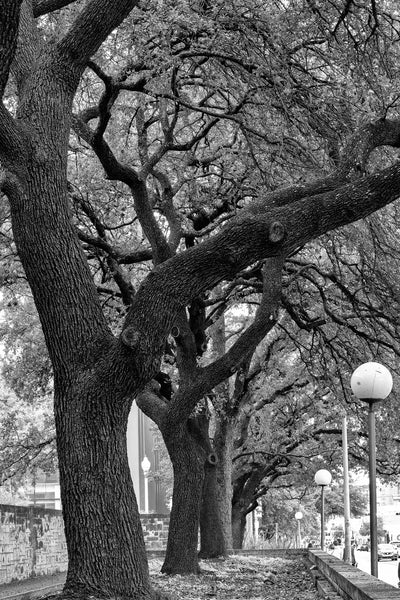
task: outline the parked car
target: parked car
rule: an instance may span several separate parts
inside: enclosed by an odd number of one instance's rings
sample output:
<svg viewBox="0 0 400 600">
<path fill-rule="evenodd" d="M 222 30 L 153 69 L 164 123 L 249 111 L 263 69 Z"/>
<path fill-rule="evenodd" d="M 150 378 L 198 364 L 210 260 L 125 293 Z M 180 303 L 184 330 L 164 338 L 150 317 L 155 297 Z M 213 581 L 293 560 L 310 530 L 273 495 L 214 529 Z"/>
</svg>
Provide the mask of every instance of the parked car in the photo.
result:
<svg viewBox="0 0 400 600">
<path fill-rule="evenodd" d="M 392 560 L 397 560 L 397 549 L 391 544 L 378 544 L 377 549 L 378 557 L 378 561 L 381 560 L 385 559 Z"/>
<path fill-rule="evenodd" d="M 368 551 L 370 550 L 370 546 L 369 543 L 362 543 L 357 549 L 360 551 Z"/>
<path fill-rule="evenodd" d="M 399 558 L 400 554 L 400 541 L 392 541 L 391 544 L 396 548 L 397 552 L 397 555 Z"/>
</svg>

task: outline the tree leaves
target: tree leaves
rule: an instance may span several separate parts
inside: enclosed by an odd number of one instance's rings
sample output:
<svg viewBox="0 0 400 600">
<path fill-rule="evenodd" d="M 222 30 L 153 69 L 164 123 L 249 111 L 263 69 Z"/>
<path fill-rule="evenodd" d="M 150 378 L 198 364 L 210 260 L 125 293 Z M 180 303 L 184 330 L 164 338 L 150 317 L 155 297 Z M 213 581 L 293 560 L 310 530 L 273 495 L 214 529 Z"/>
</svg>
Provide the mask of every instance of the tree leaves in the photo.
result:
<svg viewBox="0 0 400 600">
<path fill-rule="evenodd" d="M 268 558 L 252 556 L 235 556 L 222 560 L 208 560 L 201 563 L 201 576 L 181 576 L 167 577 L 157 574 L 161 562 L 155 559 L 150 559 L 150 569 L 154 585 L 164 593 L 171 593 L 176 600 L 202 600 L 209 598 L 232 600 L 262 600 L 266 597 L 270 600 L 283 600 L 289 598 L 298 598 L 302 600 L 318 600 L 318 595 L 303 557 Z"/>
</svg>

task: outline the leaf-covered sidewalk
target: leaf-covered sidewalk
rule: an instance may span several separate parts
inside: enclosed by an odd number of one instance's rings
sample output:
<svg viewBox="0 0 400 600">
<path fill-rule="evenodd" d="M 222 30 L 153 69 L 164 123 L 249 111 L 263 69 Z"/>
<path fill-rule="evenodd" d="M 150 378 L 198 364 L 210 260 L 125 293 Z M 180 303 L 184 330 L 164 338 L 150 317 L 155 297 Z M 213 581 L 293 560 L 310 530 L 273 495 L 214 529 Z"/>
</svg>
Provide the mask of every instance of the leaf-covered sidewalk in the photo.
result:
<svg viewBox="0 0 400 600">
<path fill-rule="evenodd" d="M 161 559 L 151 559 L 149 563 L 153 583 L 155 587 L 175 600 L 204 600 L 208 599 L 229 600 L 320 600 L 311 578 L 309 567 L 303 557 L 299 556 L 291 558 L 276 558 L 248 556 L 234 556 L 224 560 L 219 559 L 213 560 L 201 561 L 201 568 L 202 572 L 200 576 L 167 576 L 160 573 L 162 563 Z"/>
</svg>

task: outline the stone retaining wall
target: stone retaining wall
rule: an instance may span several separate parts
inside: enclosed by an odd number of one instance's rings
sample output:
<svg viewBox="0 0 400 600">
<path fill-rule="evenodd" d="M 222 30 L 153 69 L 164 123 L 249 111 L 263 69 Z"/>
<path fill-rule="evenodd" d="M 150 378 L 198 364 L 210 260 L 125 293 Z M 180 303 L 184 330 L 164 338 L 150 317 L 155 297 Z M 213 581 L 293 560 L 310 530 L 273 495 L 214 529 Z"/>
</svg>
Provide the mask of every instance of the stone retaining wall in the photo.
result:
<svg viewBox="0 0 400 600">
<path fill-rule="evenodd" d="M 165 550 L 167 545 L 169 522 L 169 515 L 159 514 L 149 514 L 147 515 L 141 515 L 141 519 L 145 542 L 146 548 L 148 550 Z"/>
<path fill-rule="evenodd" d="M 397 589 L 390 585 L 327 553 L 320 550 L 309 549 L 308 552 L 309 559 L 318 571 L 316 578 L 316 585 L 324 598 L 334 598 L 338 596 L 347 600 L 400 600 L 400 589 Z M 330 596 L 324 585 L 319 585 L 318 578 L 327 581 L 333 589 L 333 595 Z"/>
<path fill-rule="evenodd" d="M 47 508 L 6 505 L 0 505 L 0 585 L 15 580 L 20 580 L 37 576 L 53 574 L 67 569 L 67 551 L 64 533 L 64 525 L 61 511 Z M 167 541 L 169 520 L 169 515 L 150 514 L 141 516 L 146 548 L 150 550 L 165 550 Z"/>
<path fill-rule="evenodd" d="M 0 505 L 0 584 L 9 582 L 13 580 L 54 573 L 60 571 L 67 570 L 67 556 L 63 520 L 60 511 L 35 507 L 26 507 L 7 505 Z"/>
</svg>

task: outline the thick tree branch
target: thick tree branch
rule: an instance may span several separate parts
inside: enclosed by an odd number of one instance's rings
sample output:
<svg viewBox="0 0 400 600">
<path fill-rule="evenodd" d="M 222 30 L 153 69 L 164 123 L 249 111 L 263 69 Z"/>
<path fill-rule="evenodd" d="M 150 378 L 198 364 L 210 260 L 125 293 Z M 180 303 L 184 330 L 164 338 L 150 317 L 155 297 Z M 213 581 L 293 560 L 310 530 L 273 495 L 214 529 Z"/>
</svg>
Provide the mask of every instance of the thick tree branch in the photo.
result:
<svg viewBox="0 0 400 600">
<path fill-rule="evenodd" d="M 181 224 L 181 219 L 179 218 L 173 202 L 174 194 L 173 188 L 168 176 L 163 172 L 159 170 L 153 169 L 153 176 L 159 181 L 161 189 L 161 209 L 168 222 L 170 233 L 168 239 L 168 243 L 171 249 L 171 254 L 176 251 L 183 236 Z"/>
<path fill-rule="evenodd" d="M 0 35 L 0 98 L 2 98 L 7 83 L 11 65 L 13 61 L 17 46 L 20 11 L 22 0 L 3 0 L 1 4 Z"/>
<path fill-rule="evenodd" d="M 177 353 L 177 360 L 176 360 L 180 378 L 180 387 L 185 387 L 192 377 L 196 375 L 197 360 L 197 355 L 195 339 L 193 333 L 190 328 L 186 311 L 182 310 L 179 315 L 176 324 L 177 333 L 176 337 Z"/>
<path fill-rule="evenodd" d="M 181 385 L 179 393 L 170 407 L 168 418 L 172 423 L 182 422 L 187 419 L 198 401 L 219 384 L 225 380 L 235 372 L 272 328 L 276 322 L 281 291 L 282 260 L 278 258 L 268 259 L 263 269 L 264 286 L 262 299 L 253 322 L 251 324 L 233 345 L 223 356 L 204 368 L 198 369 L 185 384 Z"/>
<path fill-rule="evenodd" d="M 207 383 L 208 391 L 226 379 L 236 371 L 250 353 L 251 355 L 257 346 L 274 326 L 277 320 L 282 286 L 282 272 L 283 262 L 281 258 L 275 257 L 267 260 L 264 265 L 263 270 L 263 293 L 262 298 L 253 322 L 240 336 L 228 351 L 221 357 L 214 362 L 201 369 L 201 376 Z"/>
<path fill-rule="evenodd" d="M 165 416 L 168 409 L 168 402 L 160 395 L 159 390 L 160 386 L 156 380 L 152 380 L 138 396 L 136 400 L 138 407 L 159 426 Z"/>
<path fill-rule="evenodd" d="M 230 221 L 222 231 L 200 245 L 170 259 L 153 272 L 151 277 L 143 283 L 136 297 L 132 312 L 128 314 L 125 326 L 133 332 L 133 339 L 141 340 L 141 347 L 159 348 L 175 321 L 179 310 L 188 304 L 192 298 L 213 287 L 224 278 L 228 278 L 247 266 L 263 258 L 278 256 L 287 256 L 306 243 L 327 232 L 366 216 L 400 197 L 400 165 L 396 165 L 333 191 L 299 200 L 286 206 L 271 209 L 262 201 L 255 203 Z M 164 299 L 161 313 L 157 304 L 157 315 L 148 310 L 156 291 L 163 289 Z M 149 367 L 147 358 L 142 355 L 143 361 L 137 365 L 140 370 L 145 366 Z M 132 350 L 137 350 L 137 344 L 132 344 Z M 159 326 L 154 328 L 155 319 Z"/>
<path fill-rule="evenodd" d="M 3 165 L 6 168 L 15 166 L 15 159 L 20 157 L 26 150 L 26 146 L 24 143 L 24 135 L 11 115 L 0 101 L 0 158 L 2 159 Z"/>
<path fill-rule="evenodd" d="M 70 29 L 58 45 L 59 50 L 62 54 L 67 55 L 74 64 L 83 70 L 89 60 L 98 49 L 112 31 L 121 24 L 131 11 L 137 4 L 138 0 L 115 0 L 110 3 L 109 0 L 90 0 L 86 5 Z"/>
<path fill-rule="evenodd" d="M 21 99 L 24 87 L 29 80 L 29 76 L 34 69 L 36 61 L 40 53 L 41 43 L 33 16 L 31 0 L 24 0 L 21 6 L 20 15 L 18 42 L 13 61 L 10 68 L 12 74 L 16 82 L 18 90 L 18 95 Z"/>
<path fill-rule="evenodd" d="M 33 14 L 35 18 L 42 16 L 61 9 L 68 5 L 72 4 L 77 0 L 36 0 L 33 4 Z"/>
<path fill-rule="evenodd" d="M 120 253 L 117 261 L 121 264 L 135 264 L 147 261 L 152 260 L 153 256 L 151 249 L 143 249 L 141 250 L 137 250 L 130 253 Z"/>
<path fill-rule="evenodd" d="M 266 196 L 265 201 L 273 206 L 283 206 L 303 198 L 331 191 L 344 185 L 356 177 L 357 178 L 364 174 L 367 162 L 374 149 L 386 145 L 393 147 L 400 147 L 400 120 L 395 120 L 380 119 L 373 122 L 367 123 L 358 129 L 350 138 L 342 152 L 336 169 L 328 176 L 302 185 L 283 188 Z"/>
</svg>

